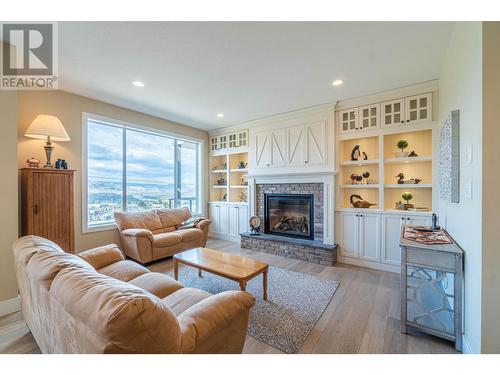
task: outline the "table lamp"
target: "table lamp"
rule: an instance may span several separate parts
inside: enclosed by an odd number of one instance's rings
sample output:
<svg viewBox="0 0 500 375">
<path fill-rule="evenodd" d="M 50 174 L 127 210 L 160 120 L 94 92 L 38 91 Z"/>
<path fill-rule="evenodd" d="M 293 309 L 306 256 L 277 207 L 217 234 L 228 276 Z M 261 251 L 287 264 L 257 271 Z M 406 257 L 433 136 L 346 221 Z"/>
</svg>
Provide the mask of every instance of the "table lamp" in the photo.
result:
<svg viewBox="0 0 500 375">
<path fill-rule="evenodd" d="M 51 159 L 51 154 L 54 148 L 51 143 L 51 141 L 70 141 L 70 138 L 58 117 L 49 115 L 38 115 L 30 125 L 25 134 L 26 137 L 46 140 L 46 143 L 44 147 L 46 155 L 47 161 L 44 167 L 47 168 L 52 168 Z"/>
</svg>

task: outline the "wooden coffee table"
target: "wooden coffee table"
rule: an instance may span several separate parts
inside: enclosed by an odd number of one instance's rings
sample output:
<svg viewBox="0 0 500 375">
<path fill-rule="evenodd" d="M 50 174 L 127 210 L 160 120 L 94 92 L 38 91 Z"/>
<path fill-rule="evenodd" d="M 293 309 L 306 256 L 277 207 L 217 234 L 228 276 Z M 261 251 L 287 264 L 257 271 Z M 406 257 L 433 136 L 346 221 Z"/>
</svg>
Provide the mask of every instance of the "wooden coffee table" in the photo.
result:
<svg viewBox="0 0 500 375">
<path fill-rule="evenodd" d="M 247 282 L 262 273 L 263 275 L 263 299 L 267 301 L 267 282 L 268 264 L 248 258 L 216 250 L 205 248 L 197 248 L 177 254 L 173 256 L 174 268 L 174 277 L 178 281 L 178 264 L 181 263 L 198 269 L 200 278 L 202 274 L 202 270 L 238 282 L 241 290 L 245 292 Z"/>
</svg>

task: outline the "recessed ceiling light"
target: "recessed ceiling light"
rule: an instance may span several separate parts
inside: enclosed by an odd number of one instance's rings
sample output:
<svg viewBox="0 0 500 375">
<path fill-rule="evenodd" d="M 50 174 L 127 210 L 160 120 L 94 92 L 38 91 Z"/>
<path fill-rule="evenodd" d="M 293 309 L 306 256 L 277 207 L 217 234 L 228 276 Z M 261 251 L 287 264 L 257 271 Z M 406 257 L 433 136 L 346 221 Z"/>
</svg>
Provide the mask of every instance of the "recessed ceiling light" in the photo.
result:
<svg viewBox="0 0 500 375">
<path fill-rule="evenodd" d="M 219 118 L 223 118 L 224 116 L 224 114 L 222 113 L 218 113 L 216 116 Z"/>
<path fill-rule="evenodd" d="M 333 81 L 333 86 L 339 86 L 343 85 L 343 80 L 338 79 L 338 80 Z"/>
<path fill-rule="evenodd" d="M 141 81 L 135 80 L 137 81 L 132 81 L 132 84 L 137 87 L 143 87 L 146 85 Z"/>
</svg>

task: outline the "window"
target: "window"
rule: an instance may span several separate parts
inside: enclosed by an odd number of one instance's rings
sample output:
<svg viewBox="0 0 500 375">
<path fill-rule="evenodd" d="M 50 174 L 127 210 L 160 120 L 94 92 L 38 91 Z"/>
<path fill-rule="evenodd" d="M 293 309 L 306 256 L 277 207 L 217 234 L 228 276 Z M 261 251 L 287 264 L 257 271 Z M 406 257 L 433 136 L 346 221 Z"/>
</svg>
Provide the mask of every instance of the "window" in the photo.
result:
<svg viewBox="0 0 500 375">
<path fill-rule="evenodd" d="M 84 114 L 84 158 L 86 165 L 84 172 L 84 210 L 84 231 L 100 230 L 114 227 L 113 213 L 118 210 L 131 212 L 162 208 L 189 207 L 193 214 L 201 214 L 201 186 L 200 169 L 201 141 L 182 139 L 173 135 L 150 131 L 141 127 L 95 116 Z"/>
</svg>

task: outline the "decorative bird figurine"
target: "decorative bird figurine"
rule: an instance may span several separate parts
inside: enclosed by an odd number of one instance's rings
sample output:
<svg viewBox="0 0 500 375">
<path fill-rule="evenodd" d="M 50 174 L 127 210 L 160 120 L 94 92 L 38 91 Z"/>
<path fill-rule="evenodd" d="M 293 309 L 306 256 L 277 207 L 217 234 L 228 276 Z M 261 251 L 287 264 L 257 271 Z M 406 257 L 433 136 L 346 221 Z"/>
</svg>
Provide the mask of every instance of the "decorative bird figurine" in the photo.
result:
<svg viewBox="0 0 500 375">
<path fill-rule="evenodd" d="M 397 183 L 400 184 L 417 184 L 422 181 L 422 179 L 416 178 L 411 178 L 405 179 L 405 177 L 403 173 L 400 173 L 394 177 L 398 177 L 398 179 Z"/>
<path fill-rule="evenodd" d="M 358 145 L 356 145 L 353 149 L 351 153 L 351 161 L 356 161 L 361 157 L 360 146 Z"/>
<path fill-rule="evenodd" d="M 368 208 L 372 206 L 377 205 L 364 200 L 363 199 L 360 195 L 358 195 L 354 194 L 350 196 L 350 201 L 351 205 L 355 208 Z M 354 201 L 354 198 L 360 199 L 358 201 Z"/>
</svg>

